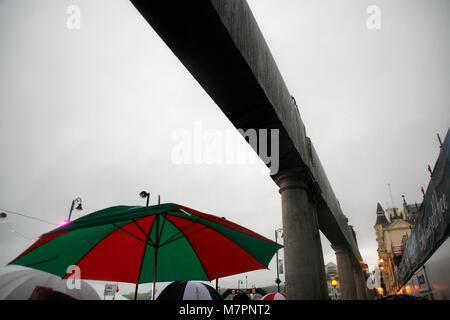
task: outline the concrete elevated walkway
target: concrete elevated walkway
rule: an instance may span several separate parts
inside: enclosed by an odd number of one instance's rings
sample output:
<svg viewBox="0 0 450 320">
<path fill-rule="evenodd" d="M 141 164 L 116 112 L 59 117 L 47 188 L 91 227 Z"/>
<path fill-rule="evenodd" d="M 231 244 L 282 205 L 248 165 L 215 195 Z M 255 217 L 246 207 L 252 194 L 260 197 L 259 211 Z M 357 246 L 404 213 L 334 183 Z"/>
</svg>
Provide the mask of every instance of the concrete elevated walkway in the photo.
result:
<svg viewBox="0 0 450 320">
<path fill-rule="evenodd" d="M 324 277 L 318 269 L 323 268 L 323 259 L 318 232 L 319 228 L 332 244 L 346 249 L 347 259 L 337 261 L 347 261 L 345 265 L 351 265 L 352 270 L 361 270 L 361 257 L 355 241 L 349 232 L 347 222 L 328 180 L 312 142 L 307 136 L 304 124 L 287 88 L 261 32 L 246 1 L 242 0 L 214 0 L 177 1 L 171 0 L 158 1 L 130 0 L 192 75 L 221 109 L 237 129 L 279 129 L 280 147 L 279 171 L 271 177 L 279 184 L 283 205 L 283 228 L 285 232 L 286 284 L 289 297 L 297 299 L 326 299 Z M 345 276 L 348 282 L 340 285 L 354 287 L 355 283 Z M 313 277 L 314 272 L 320 273 Z"/>
</svg>

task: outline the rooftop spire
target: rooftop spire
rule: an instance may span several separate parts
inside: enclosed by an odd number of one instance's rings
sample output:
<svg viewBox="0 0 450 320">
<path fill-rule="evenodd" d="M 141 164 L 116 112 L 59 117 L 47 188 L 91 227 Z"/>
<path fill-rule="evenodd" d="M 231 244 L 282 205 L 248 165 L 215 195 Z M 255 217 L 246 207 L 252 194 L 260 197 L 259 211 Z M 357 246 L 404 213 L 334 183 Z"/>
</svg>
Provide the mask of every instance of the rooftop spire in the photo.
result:
<svg viewBox="0 0 450 320">
<path fill-rule="evenodd" d="M 381 203 L 377 203 L 377 214 L 376 225 L 382 225 L 384 226 L 389 225 L 389 221 L 387 219 L 385 215 L 385 213 L 383 209 L 380 204 Z"/>
<path fill-rule="evenodd" d="M 409 216 L 409 212 L 410 214 L 409 209 L 407 203 L 405 199 L 405 197 L 406 196 L 402 195 L 403 201 L 404 212 Z"/>
<path fill-rule="evenodd" d="M 384 211 L 380 203 L 378 201 L 377 206 L 377 211 L 375 212 L 379 213 L 383 213 L 384 215 Z"/>
</svg>

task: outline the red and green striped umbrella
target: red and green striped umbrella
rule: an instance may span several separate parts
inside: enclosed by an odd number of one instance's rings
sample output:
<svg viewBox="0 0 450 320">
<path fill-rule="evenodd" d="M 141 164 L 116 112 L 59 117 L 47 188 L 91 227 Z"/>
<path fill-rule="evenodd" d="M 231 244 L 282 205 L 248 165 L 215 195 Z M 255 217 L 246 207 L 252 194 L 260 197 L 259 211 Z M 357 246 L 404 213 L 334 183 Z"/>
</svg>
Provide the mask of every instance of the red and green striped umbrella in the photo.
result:
<svg viewBox="0 0 450 320">
<path fill-rule="evenodd" d="M 207 214 L 176 204 L 163 204 L 147 207 L 117 206 L 101 210 L 82 217 L 41 236 L 34 244 L 10 263 L 42 270 L 65 278 L 69 277 L 68 266 L 77 265 L 80 269 L 82 279 L 124 282 L 139 284 L 143 283 L 190 280 L 210 280 L 259 269 L 265 269 L 280 245 L 248 229 L 222 218 Z"/>
</svg>

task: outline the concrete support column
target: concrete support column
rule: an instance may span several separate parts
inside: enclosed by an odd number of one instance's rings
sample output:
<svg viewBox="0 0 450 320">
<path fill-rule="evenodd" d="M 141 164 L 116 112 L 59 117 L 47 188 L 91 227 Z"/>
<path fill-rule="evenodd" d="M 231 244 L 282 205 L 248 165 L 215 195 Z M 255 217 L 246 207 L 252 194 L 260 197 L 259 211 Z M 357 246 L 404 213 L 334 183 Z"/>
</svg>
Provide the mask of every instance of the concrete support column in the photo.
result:
<svg viewBox="0 0 450 320">
<path fill-rule="evenodd" d="M 338 275 L 340 284 L 340 291 L 342 300 L 353 300 L 357 299 L 357 295 L 355 286 L 355 282 L 353 274 L 353 269 L 351 261 L 349 249 L 343 245 L 332 245 L 332 247 L 335 251 L 337 262 Z"/>
<path fill-rule="evenodd" d="M 321 245 L 317 214 L 316 210 L 309 193 L 308 179 L 306 174 L 301 168 L 280 173 L 275 177 L 275 181 L 280 188 L 280 192 L 282 200 L 282 209 L 283 231 L 285 263 L 285 281 L 287 298 L 292 300 L 309 299 L 328 299 L 328 295 L 322 249 Z"/>
<path fill-rule="evenodd" d="M 364 279 L 366 279 L 365 278 L 362 272 L 361 268 L 355 268 L 353 269 L 354 283 L 355 281 L 356 296 L 358 300 L 365 300 L 367 299 L 365 287 L 366 287 Z"/>
</svg>

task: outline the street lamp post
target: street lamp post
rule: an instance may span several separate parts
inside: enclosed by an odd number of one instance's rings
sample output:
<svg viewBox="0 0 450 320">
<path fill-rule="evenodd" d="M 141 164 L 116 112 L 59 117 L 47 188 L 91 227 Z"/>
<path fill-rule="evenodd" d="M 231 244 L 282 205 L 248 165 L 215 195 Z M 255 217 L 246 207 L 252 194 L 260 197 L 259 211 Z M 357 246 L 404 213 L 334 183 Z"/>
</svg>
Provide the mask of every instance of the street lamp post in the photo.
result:
<svg viewBox="0 0 450 320">
<path fill-rule="evenodd" d="M 149 204 L 150 193 L 145 191 L 141 191 L 139 194 L 140 197 L 144 199 L 146 199 L 146 205 L 148 208 Z M 139 285 L 137 281 L 135 288 L 135 291 L 134 300 L 137 300 L 138 289 Z M 154 300 L 155 290 L 155 286 L 153 286 L 152 293 L 152 300 Z"/>
<path fill-rule="evenodd" d="M 139 196 L 143 199 L 147 199 L 146 207 L 148 207 L 150 200 L 150 192 L 145 191 L 141 191 L 139 194 Z M 134 292 L 134 300 L 137 300 L 137 294 L 139 287 L 139 283 L 136 283 L 136 286 Z M 155 300 L 155 286 L 153 283 L 152 296 L 152 300 Z"/>
<path fill-rule="evenodd" d="M 82 205 L 81 207 L 82 201 L 82 199 L 78 197 L 72 201 L 71 207 L 68 219 L 68 221 L 70 221 L 72 213 L 75 207 L 76 210 L 82 210 Z M 76 207 L 74 206 L 77 205 Z"/>
<path fill-rule="evenodd" d="M 139 195 L 142 197 L 140 198 L 146 199 L 144 198 L 148 199 L 146 201 L 146 205 L 148 208 L 149 204 L 150 193 L 145 191 L 141 191 Z"/>
<path fill-rule="evenodd" d="M 280 286 L 281 280 L 279 278 L 279 264 L 278 251 L 277 249 L 276 256 L 276 263 L 277 277 L 275 281 L 277 285 L 277 291 L 279 294 L 280 290 Z M 275 230 L 275 241 L 277 244 L 278 234 L 278 233 L 282 233 L 282 229 L 280 228 Z"/>
</svg>

